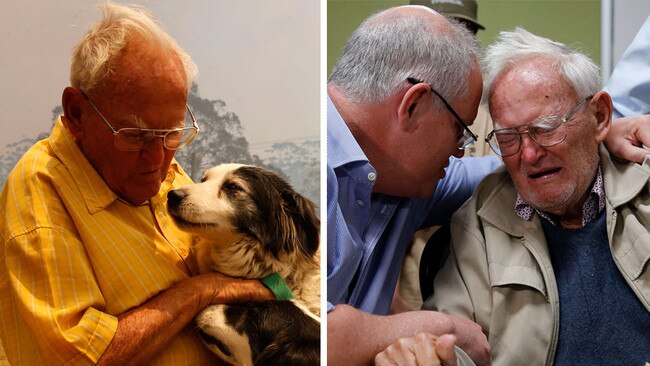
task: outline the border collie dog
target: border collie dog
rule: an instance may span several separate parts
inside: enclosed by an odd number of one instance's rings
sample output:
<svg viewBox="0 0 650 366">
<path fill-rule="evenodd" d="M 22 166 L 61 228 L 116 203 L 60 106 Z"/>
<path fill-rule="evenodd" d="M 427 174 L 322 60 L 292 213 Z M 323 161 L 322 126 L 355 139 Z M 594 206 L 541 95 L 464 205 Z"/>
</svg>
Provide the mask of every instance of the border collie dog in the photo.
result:
<svg viewBox="0 0 650 366">
<path fill-rule="evenodd" d="M 313 203 L 293 190 L 290 185 L 276 174 L 264 168 L 235 164 L 223 164 L 207 170 L 200 183 L 190 185 L 168 192 L 168 210 L 180 228 L 196 235 L 199 239 L 194 246 L 200 272 L 218 271 L 234 277 L 260 279 L 276 273 L 282 278 L 293 294 L 293 299 L 262 302 L 250 302 L 240 305 L 212 305 L 203 310 L 195 320 L 205 344 L 223 360 L 233 365 L 320 365 L 320 314 L 319 237 L 320 221 L 316 215 Z"/>
</svg>

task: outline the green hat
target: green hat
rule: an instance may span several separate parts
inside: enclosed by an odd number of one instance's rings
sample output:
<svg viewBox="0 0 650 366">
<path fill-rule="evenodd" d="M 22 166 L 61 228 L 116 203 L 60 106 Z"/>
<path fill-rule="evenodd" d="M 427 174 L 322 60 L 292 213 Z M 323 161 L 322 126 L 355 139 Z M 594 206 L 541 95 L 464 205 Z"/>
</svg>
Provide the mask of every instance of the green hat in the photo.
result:
<svg viewBox="0 0 650 366">
<path fill-rule="evenodd" d="M 467 21 L 475 25 L 480 29 L 485 29 L 477 20 L 477 8 L 478 6 L 476 0 L 411 0 L 410 5 L 422 5 L 430 8 L 444 15 L 455 18 Z"/>
</svg>

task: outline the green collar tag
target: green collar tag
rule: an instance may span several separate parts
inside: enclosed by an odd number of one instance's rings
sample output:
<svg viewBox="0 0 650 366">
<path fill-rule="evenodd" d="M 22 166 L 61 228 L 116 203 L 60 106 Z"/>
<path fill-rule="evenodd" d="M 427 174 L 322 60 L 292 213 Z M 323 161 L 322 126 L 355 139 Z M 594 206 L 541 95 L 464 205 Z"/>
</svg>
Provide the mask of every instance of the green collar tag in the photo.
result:
<svg viewBox="0 0 650 366">
<path fill-rule="evenodd" d="M 277 300 L 287 300 L 293 298 L 293 294 L 288 286 L 284 280 L 276 273 L 272 273 L 272 274 L 262 279 L 261 282 L 271 290 L 275 295 Z"/>
</svg>

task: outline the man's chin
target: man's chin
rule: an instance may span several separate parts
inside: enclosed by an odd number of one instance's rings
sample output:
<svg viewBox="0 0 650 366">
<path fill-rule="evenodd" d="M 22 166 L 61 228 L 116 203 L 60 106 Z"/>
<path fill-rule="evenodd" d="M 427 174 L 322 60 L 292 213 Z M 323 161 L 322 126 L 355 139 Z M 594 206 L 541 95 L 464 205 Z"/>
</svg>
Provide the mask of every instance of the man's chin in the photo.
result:
<svg viewBox="0 0 650 366">
<path fill-rule="evenodd" d="M 568 202 L 570 194 L 565 192 L 563 194 L 559 194 L 549 195 L 551 194 L 537 196 L 528 198 L 524 197 L 524 201 L 528 202 L 534 208 L 540 211 L 556 215 L 560 215 L 567 210 Z"/>
<path fill-rule="evenodd" d="M 434 183 L 430 184 L 425 187 L 422 187 L 422 189 L 416 196 L 417 198 L 424 199 L 428 199 L 432 197 L 439 181 L 439 179 L 436 179 Z"/>
<path fill-rule="evenodd" d="M 121 198 L 134 205 L 139 205 L 145 202 L 158 194 L 161 184 L 160 183 L 156 184 L 142 185 L 129 190 L 125 190 L 124 192 L 118 194 Z"/>
</svg>

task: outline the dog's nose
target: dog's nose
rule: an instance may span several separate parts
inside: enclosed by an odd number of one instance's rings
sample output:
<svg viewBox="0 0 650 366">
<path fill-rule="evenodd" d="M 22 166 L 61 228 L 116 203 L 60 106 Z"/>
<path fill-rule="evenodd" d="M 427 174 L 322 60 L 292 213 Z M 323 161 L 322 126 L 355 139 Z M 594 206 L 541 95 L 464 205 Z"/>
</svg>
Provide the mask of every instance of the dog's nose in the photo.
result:
<svg viewBox="0 0 650 366">
<path fill-rule="evenodd" d="M 179 190 L 172 190 L 167 193 L 168 202 L 168 206 L 172 207 L 177 205 L 181 203 L 182 200 L 186 195 L 183 191 Z"/>
</svg>

